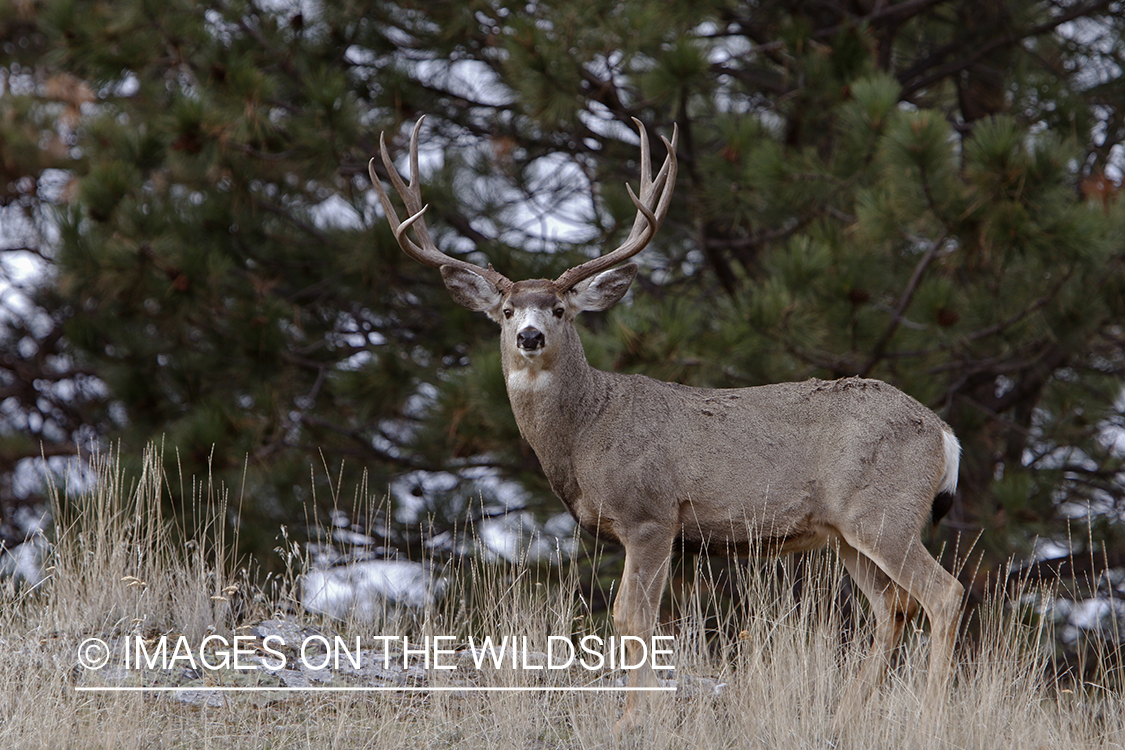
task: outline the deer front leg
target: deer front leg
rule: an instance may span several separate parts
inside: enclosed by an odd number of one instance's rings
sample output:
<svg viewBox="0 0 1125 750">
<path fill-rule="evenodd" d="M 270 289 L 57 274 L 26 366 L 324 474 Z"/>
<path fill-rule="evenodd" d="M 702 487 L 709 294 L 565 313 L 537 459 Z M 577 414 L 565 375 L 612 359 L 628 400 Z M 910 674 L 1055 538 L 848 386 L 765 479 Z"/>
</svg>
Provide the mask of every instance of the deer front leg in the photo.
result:
<svg viewBox="0 0 1125 750">
<path fill-rule="evenodd" d="M 620 537 L 626 549 L 625 567 L 621 586 L 614 603 L 613 619 L 618 636 L 633 636 L 640 639 L 651 649 L 660 602 L 667 581 L 671 546 L 676 531 L 661 524 L 650 522 L 631 527 Z M 630 691 L 627 695 L 625 713 L 614 728 L 618 735 L 638 725 L 639 714 L 646 702 L 645 692 Z M 650 653 L 641 666 L 631 671 L 629 687 L 650 687 L 656 684 Z M 636 664 L 640 658 L 640 645 L 635 642 L 626 642 L 628 665 Z"/>
</svg>

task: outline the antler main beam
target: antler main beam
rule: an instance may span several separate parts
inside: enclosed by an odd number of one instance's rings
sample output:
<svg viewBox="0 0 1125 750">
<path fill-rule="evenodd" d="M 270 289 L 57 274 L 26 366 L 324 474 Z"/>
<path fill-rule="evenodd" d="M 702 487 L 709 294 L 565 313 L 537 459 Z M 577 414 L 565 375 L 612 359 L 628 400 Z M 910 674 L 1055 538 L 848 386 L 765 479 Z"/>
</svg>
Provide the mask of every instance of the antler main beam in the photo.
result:
<svg viewBox="0 0 1125 750">
<path fill-rule="evenodd" d="M 608 253 L 567 270 L 553 282 L 560 293 L 568 291 L 578 283 L 633 257 L 646 247 L 663 221 L 669 207 L 677 173 L 676 147 L 678 130 L 674 125 L 671 141 L 661 136 L 668 154 L 654 180 L 652 174 L 649 141 L 644 127 L 640 121 L 633 117 L 640 136 L 641 158 L 640 196 L 626 184 L 628 193 L 638 212 L 630 233 L 622 245 Z M 419 262 L 433 267 L 454 266 L 468 269 L 484 278 L 502 291 L 510 289 L 513 282 L 489 266 L 485 268 L 447 255 L 438 249 L 422 217 L 429 206 L 422 203 L 418 163 L 418 138 L 424 117 L 420 117 L 412 130 L 409 148 L 410 183 L 406 183 L 396 170 L 386 147 L 384 135 L 380 134 L 380 155 L 386 173 L 405 206 L 408 218 L 400 221 L 389 196 L 375 172 L 373 158 L 369 163 L 370 177 L 398 243 L 405 253 Z M 412 226 L 419 242 L 414 242 L 407 233 Z"/>
<path fill-rule="evenodd" d="M 374 170 L 374 157 L 369 162 L 369 175 L 385 212 L 387 219 L 402 250 L 413 259 L 432 267 L 453 266 L 466 268 L 481 276 L 504 292 L 513 285 L 510 280 L 490 267 L 486 268 L 446 255 L 438 249 L 423 219 L 423 215 L 429 206 L 422 203 L 418 162 L 418 139 L 424 116 L 418 119 L 411 133 L 409 149 L 410 184 L 405 183 L 395 168 L 386 147 L 384 134 L 380 133 L 380 155 L 385 170 L 396 191 L 403 201 L 408 217 L 401 223 L 388 194 Z M 416 243 L 407 236 L 407 231 L 413 226 L 420 245 Z"/>
<path fill-rule="evenodd" d="M 555 280 L 556 287 L 561 291 L 565 292 L 581 281 L 633 257 L 646 247 L 664 219 L 669 207 L 677 172 L 676 148 L 678 129 L 674 126 L 671 141 L 661 136 L 667 151 L 667 156 L 655 179 L 651 179 L 651 171 L 649 142 L 643 125 L 638 119 L 632 118 L 640 134 L 641 158 L 640 198 L 626 185 L 627 191 L 638 211 L 630 234 L 623 244 L 609 253 L 567 270 Z"/>
</svg>

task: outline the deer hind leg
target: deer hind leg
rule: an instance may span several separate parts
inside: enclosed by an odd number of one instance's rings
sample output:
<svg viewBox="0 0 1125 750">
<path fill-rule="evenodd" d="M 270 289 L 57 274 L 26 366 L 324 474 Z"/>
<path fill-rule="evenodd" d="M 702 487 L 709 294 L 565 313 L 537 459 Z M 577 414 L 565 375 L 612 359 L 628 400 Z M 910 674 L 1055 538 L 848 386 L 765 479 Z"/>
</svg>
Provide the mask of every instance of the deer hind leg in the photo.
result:
<svg viewBox="0 0 1125 750">
<path fill-rule="evenodd" d="M 618 636 L 633 636 L 641 639 L 647 648 L 651 648 L 660 602 L 667 580 L 671 546 L 675 532 L 659 524 L 649 523 L 633 527 L 621 538 L 626 550 L 625 566 L 621 586 L 614 603 L 613 619 Z M 625 713 L 614 729 L 619 734 L 637 725 L 640 711 L 645 702 L 645 692 L 630 691 L 627 695 Z M 649 654 L 641 667 L 631 670 L 629 687 L 650 687 L 656 684 Z M 628 664 L 633 665 L 640 661 L 640 645 L 635 642 L 626 642 Z"/>
<path fill-rule="evenodd" d="M 853 701 L 862 702 L 882 683 L 888 670 L 893 652 L 901 640 L 907 623 L 911 621 L 917 612 L 917 603 L 906 590 L 899 586 L 870 559 L 841 540 L 838 552 L 851 577 L 868 600 L 876 623 L 874 639 L 860 672 L 857 687 L 859 693 L 853 696 Z"/>
<path fill-rule="evenodd" d="M 951 675 L 955 640 L 964 588 L 951 574 L 944 570 L 926 550 L 917 536 L 894 538 L 889 534 L 863 545 L 847 540 L 872 561 L 899 586 L 920 602 L 930 622 L 931 632 L 931 647 L 928 692 L 931 700 L 942 700 L 948 688 Z"/>
</svg>

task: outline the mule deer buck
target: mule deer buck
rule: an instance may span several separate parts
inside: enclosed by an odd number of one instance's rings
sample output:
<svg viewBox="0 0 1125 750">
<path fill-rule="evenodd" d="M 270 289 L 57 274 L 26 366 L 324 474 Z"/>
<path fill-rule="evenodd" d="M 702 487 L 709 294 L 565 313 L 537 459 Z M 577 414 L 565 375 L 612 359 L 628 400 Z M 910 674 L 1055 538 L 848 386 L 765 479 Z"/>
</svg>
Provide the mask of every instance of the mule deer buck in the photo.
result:
<svg viewBox="0 0 1125 750">
<path fill-rule="evenodd" d="M 675 129 L 671 142 L 662 137 L 668 156 L 653 178 L 647 137 L 640 121 L 641 172 L 639 197 L 626 187 L 638 213 L 628 238 L 615 250 L 565 271 L 559 278 L 511 281 L 499 272 L 450 257 L 438 249 L 424 223 L 418 168 L 419 123 L 413 128 L 409 149 L 410 184 L 403 183 L 380 137 L 381 161 L 409 216 L 401 222 L 370 161 L 369 173 L 399 245 L 414 260 L 440 269 L 446 287 L 458 304 L 486 314 L 500 325 L 503 374 L 518 427 L 535 452 L 553 489 L 583 529 L 625 546 L 625 569 L 612 612 L 617 632 L 651 641 L 675 540 L 712 549 L 762 549 L 779 554 L 833 545 L 869 602 L 876 621 L 874 640 L 859 677 L 863 697 L 882 681 L 891 655 L 919 601 L 931 623 L 929 691 L 940 696 L 948 684 L 963 587 L 924 549 L 919 536 L 937 493 L 955 491 L 961 447 L 950 427 L 922 404 L 882 381 L 856 378 L 817 380 L 724 390 L 698 388 L 594 369 L 587 362 L 574 321 L 581 311 L 608 309 L 623 297 L 638 271 L 635 264 L 620 265 L 647 246 L 667 213 L 677 172 Z M 640 698 L 630 691 L 619 728 L 634 725 Z M 632 672 L 631 686 L 651 685 L 656 678 L 649 668 Z M 414 226 L 418 243 L 406 235 Z"/>
</svg>

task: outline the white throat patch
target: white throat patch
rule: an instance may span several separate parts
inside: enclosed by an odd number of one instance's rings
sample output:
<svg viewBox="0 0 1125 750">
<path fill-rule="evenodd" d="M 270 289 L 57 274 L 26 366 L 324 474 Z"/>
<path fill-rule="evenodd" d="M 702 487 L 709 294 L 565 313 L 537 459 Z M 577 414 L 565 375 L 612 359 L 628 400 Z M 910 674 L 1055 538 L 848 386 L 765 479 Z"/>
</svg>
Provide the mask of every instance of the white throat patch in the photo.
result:
<svg viewBox="0 0 1125 750">
<path fill-rule="evenodd" d="M 521 368 L 507 373 L 507 390 L 542 390 L 551 387 L 552 373 L 536 368 Z"/>
<path fill-rule="evenodd" d="M 509 391 L 539 391 L 550 387 L 553 377 L 552 373 L 535 366 L 515 369 L 509 372 L 506 379 L 506 384 Z"/>
</svg>

